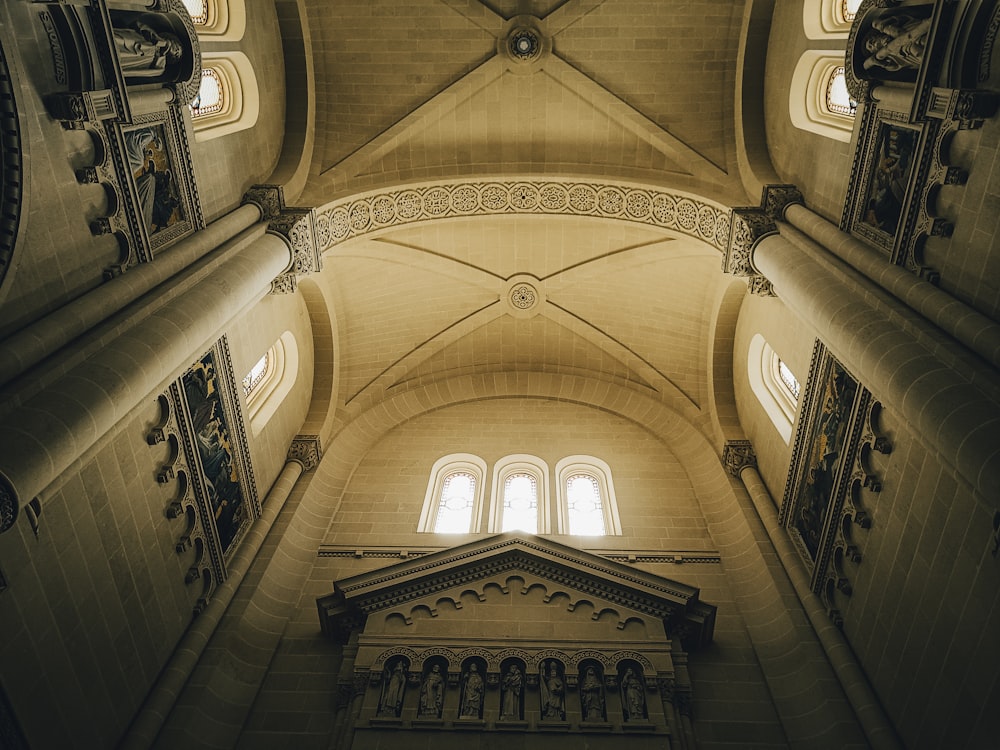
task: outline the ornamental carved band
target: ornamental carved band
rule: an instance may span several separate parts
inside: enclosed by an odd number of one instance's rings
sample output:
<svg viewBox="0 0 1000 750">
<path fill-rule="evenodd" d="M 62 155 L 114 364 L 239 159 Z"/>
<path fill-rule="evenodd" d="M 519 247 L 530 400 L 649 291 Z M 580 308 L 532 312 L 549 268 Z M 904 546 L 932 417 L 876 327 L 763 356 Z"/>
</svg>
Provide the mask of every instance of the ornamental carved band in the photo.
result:
<svg viewBox="0 0 1000 750">
<path fill-rule="evenodd" d="M 803 204 L 804 198 L 796 186 L 791 184 L 771 184 L 764 185 L 761 204 L 766 214 L 775 221 L 783 220 L 785 212 L 788 206 L 794 203 Z"/>
<path fill-rule="evenodd" d="M 758 242 L 765 237 L 777 232 L 777 225 L 762 208 L 733 208 L 729 239 L 724 251 L 722 269 L 725 273 L 751 279 L 751 291 L 759 294 L 769 292 L 771 286 L 758 280 L 768 281 L 756 269 L 753 264 L 753 252 Z"/>
<path fill-rule="evenodd" d="M 734 477 L 739 477 L 744 468 L 757 468 L 757 459 L 750 440 L 732 440 L 725 443 L 722 459 L 725 470 Z"/>
<path fill-rule="evenodd" d="M 319 435 L 297 435 L 292 441 L 289 449 L 287 458 L 292 461 L 296 461 L 303 465 L 303 471 L 309 471 L 315 468 L 322 457 L 322 453 Z"/>
<path fill-rule="evenodd" d="M 617 219 L 660 227 L 707 242 L 719 250 L 725 249 L 730 233 L 729 210 L 720 205 L 682 194 L 625 185 L 582 182 L 521 180 L 509 182 L 456 182 L 371 193 L 335 202 L 318 209 L 316 228 L 320 250 L 326 251 L 347 240 L 374 232 L 422 221 L 469 216 L 535 214 L 586 216 Z"/>
</svg>

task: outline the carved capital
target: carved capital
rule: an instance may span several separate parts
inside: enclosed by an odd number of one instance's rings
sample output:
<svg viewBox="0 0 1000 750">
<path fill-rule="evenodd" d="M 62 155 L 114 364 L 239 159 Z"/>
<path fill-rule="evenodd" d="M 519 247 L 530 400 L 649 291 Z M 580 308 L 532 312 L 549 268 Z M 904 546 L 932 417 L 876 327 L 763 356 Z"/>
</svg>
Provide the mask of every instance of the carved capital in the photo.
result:
<svg viewBox="0 0 1000 750">
<path fill-rule="evenodd" d="M 732 213 L 729 238 L 723 257 L 723 271 L 738 277 L 748 277 L 759 290 L 767 280 L 758 273 L 753 263 L 753 252 L 757 243 L 765 237 L 777 232 L 776 224 L 763 208 L 733 208 Z"/>
<path fill-rule="evenodd" d="M 19 508 L 18 504 L 16 491 L 6 477 L 0 474 L 0 533 L 3 533 L 13 526 L 17 518 Z"/>
<path fill-rule="evenodd" d="M 298 275 L 310 274 L 321 270 L 322 266 L 320 250 L 316 234 L 316 220 L 315 211 L 310 208 L 285 208 L 269 222 L 269 231 L 283 237 L 290 245 L 292 252 L 292 262 L 289 271 Z"/>
<path fill-rule="evenodd" d="M 732 476 L 739 477 L 744 468 L 757 468 L 757 459 L 750 440 L 732 440 L 725 443 L 722 459 L 725 470 Z"/>
<path fill-rule="evenodd" d="M 317 466 L 322 457 L 322 452 L 319 435 L 297 435 L 292 441 L 287 456 L 288 460 L 296 461 L 303 465 L 303 471 L 309 471 Z"/>
<path fill-rule="evenodd" d="M 254 185 L 243 196 L 242 203 L 253 203 L 261 209 L 263 221 L 272 221 L 285 206 L 282 185 Z"/>
<path fill-rule="evenodd" d="M 783 220 L 786 208 L 793 203 L 804 204 L 804 197 L 794 184 L 770 184 L 764 186 L 761 204 L 765 213 L 774 221 Z"/>
<path fill-rule="evenodd" d="M 297 288 L 297 279 L 294 273 L 282 273 L 271 282 L 270 294 L 291 294 L 295 292 Z"/>
<path fill-rule="evenodd" d="M 753 276 L 748 279 L 748 291 L 757 296 L 776 297 L 773 286 L 769 280 L 763 276 Z"/>
</svg>

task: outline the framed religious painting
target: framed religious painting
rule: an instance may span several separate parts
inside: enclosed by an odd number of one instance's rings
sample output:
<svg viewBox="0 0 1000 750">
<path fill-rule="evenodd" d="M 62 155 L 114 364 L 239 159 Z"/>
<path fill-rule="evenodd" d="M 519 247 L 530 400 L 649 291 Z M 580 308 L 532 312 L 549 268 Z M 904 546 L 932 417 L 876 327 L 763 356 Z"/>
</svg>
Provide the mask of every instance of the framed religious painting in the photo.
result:
<svg viewBox="0 0 1000 750">
<path fill-rule="evenodd" d="M 884 252 L 894 264 L 907 265 L 910 243 L 920 211 L 918 183 L 926 171 L 929 160 L 926 123 L 910 124 L 904 114 L 874 108 L 863 118 L 845 211 L 845 221 L 848 231 Z"/>
<path fill-rule="evenodd" d="M 179 110 L 171 109 L 151 115 L 137 116 L 134 123 L 125 125 L 111 124 L 107 127 L 117 128 L 115 140 L 120 144 L 120 163 L 123 174 L 123 191 L 127 189 L 132 219 L 129 223 L 138 235 L 132 239 L 138 262 L 150 260 L 158 250 L 201 227 L 203 222 L 193 181 L 190 154 Z"/>
</svg>

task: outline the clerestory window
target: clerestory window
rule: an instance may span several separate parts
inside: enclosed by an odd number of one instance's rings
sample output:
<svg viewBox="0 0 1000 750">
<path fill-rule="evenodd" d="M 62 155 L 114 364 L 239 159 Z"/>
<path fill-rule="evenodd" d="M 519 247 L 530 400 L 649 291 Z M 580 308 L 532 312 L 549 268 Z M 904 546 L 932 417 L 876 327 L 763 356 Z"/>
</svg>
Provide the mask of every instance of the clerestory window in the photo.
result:
<svg viewBox="0 0 1000 750">
<path fill-rule="evenodd" d="M 792 371 L 760 334 L 755 334 L 751 341 L 747 361 L 749 382 L 752 390 L 784 441 L 788 443 L 791 437 L 792 428 L 798 408 L 801 386 Z"/>
<path fill-rule="evenodd" d="M 486 464 L 482 459 L 471 454 L 458 453 L 445 456 L 437 461 L 432 468 L 418 529 L 423 532 L 442 533 L 467 533 L 477 531 L 480 525 L 484 481 L 486 473 Z"/>
</svg>

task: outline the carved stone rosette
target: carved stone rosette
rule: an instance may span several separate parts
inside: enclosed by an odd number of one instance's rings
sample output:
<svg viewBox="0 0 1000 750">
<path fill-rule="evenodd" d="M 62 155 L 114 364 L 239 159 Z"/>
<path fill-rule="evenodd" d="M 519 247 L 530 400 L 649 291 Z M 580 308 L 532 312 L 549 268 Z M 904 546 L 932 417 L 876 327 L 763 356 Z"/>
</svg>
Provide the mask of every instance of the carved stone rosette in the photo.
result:
<svg viewBox="0 0 1000 750">
<path fill-rule="evenodd" d="M 740 277 L 749 278 L 751 293 L 762 294 L 772 294 L 770 282 L 757 271 L 753 264 L 753 252 L 756 245 L 764 237 L 777 233 L 777 227 L 773 218 L 762 208 L 745 207 L 732 209 L 729 239 L 724 251 L 722 268 L 724 272 Z"/>
<path fill-rule="evenodd" d="M 309 471 L 315 468 L 318 464 L 322 457 L 322 451 L 319 435 L 297 435 L 292 441 L 289 449 L 287 458 L 292 461 L 296 461 L 303 465 L 303 471 Z"/>
<path fill-rule="evenodd" d="M 730 440 L 725 443 L 722 459 L 724 467 L 728 474 L 738 478 L 744 468 L 757 468 L 757 459 L 752 445 L 749 440 Z"/>
</svg>

